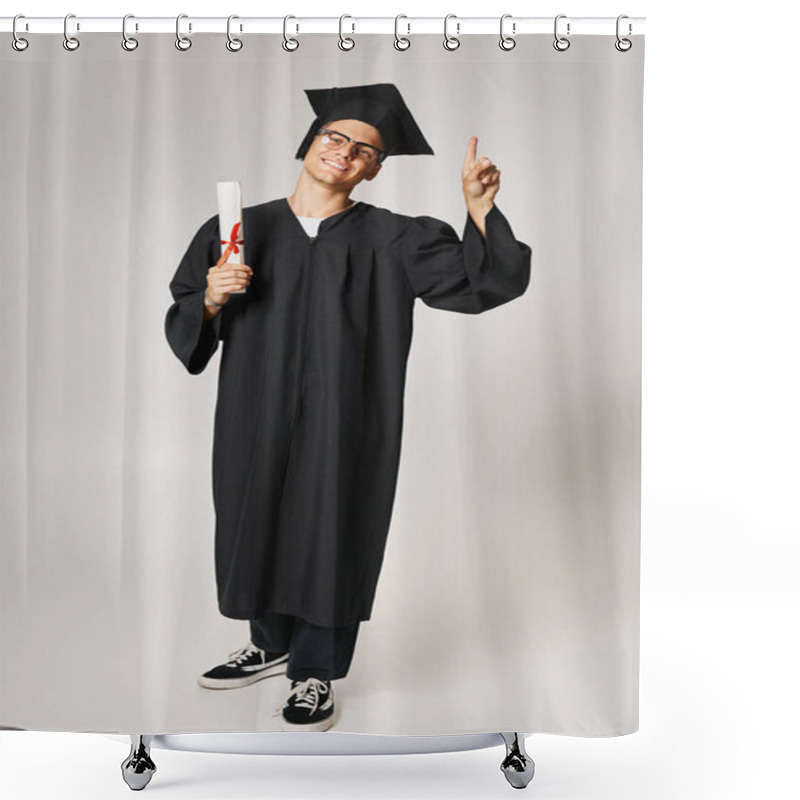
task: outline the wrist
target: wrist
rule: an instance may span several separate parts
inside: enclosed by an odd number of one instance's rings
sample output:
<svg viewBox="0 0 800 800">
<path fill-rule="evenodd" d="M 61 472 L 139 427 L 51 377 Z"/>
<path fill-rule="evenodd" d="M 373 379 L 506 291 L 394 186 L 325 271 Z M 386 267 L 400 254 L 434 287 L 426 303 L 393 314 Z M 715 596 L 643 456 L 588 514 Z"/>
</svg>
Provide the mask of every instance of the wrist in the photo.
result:
<svg viewBox="0 0 800 800">
<path fill-rule="evenodd" d="M 469 201 L 468 199 L 467 204 L 468 219 L 471 219 L 474 225 L 480 233 L 482 237 L 486 238 L 486 229 L 485 220 L 494 205 L 492 201 Z"/>
<path fill-rule="evenodd" d="M 217 303 L 211 299 L 207 291 L 204 291 L 204 305 L 211 310 L 217 310 L 222 308 L 224 304 Z"/>
<path fill-rule="evenodd" d="M 472 214 L 477 214 L 486 215 L 494 206 L 493 200 L 486 200 L 466 199 L 467 210 Z"/>
</svg>

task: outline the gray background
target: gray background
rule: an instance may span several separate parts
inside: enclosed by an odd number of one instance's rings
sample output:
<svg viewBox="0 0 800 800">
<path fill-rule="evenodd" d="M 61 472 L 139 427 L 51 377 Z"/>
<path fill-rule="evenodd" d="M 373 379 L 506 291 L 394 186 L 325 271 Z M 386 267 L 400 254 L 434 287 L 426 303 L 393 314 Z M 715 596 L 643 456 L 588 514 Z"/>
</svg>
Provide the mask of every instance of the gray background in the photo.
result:
<svg viewBox="0 0 800 800">
<path fill-rule="evenodd" d="M 510 54 L 499 51 L 496 36 L 469 37 L 455 53 L 445 53 L 438 38 L 419 39 L 408 53 L 397 53 L 385 37 L 361 36 L 353 53 L 340 53 L 334 36 L 307 37 L 298 53 L 285 55 L 277 37 L 262 36 L 234 55 L 209 38 L 178 54 L 170 34 L 149 36 L 135 53 L 123 53 L 116 35 L 87 35 L 78 53 L 65 54 L 58 37 L 39 39 L 25 55 L 3 50 L 3 296 L 16 299 L 3 305 L 3 448 L 2 723 L 39 730 L 173 732 L 273 730 L 286 681 L 265 681 L 236 693 L 213 693 L 195 686 L 195 676 L 247 641 L 246 624 L 219 617 L 214 596 L 210 454 L 216 368 L 189 377 L 168 349 L 162 333 L 168 282 L 195 228 L 215 211 L 214 181 L 242 180 L 245 205 L 291 194 L 300 165 L 291 158 L 312 117 L 302 89 L 392 80 L 404 95 L 437 156 L 391 159 L 375 182 L 358 187 L 355 197 L 403 213 L 436 215 L 462 230 L 465 218 L 459 173 L 469 135 L 504 170 L 498 202 L 519 238 L 535 249 L 532 284 L 524 298 L 477 318 L 418 307 L 409 370 L 403 453 L 394 516 L 373 617 L 363 626 L 350 676 L 337 684 L 342 731 L 402 734 L 464 733 L 504 729 L 612 737 L 637 727 L 639 554 L 641 117 L 643 41 L 633 54 L 619 54 L 608 37 L 587 37 L 565 54 L 555 52 L 548 37 L 525 37 Z M 19 659 L 44 639 L 57 662 Z"/>
</svg>

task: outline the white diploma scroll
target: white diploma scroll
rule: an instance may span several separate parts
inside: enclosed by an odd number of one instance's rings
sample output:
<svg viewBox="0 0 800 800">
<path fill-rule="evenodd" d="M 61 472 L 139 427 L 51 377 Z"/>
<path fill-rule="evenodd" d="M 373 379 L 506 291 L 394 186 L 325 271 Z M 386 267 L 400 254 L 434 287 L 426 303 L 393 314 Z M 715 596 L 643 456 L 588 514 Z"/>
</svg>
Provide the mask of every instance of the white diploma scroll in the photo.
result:
<svg viewBox="0 0 800 800">
<path fill-rule="evenodd" d="M 225 182 L 217 182 L 217 193 L 220 227 L 220 243 L 223 263 L 234 264 L 241 264 L 246 263 L 244 259 L 244 238 L 241 197 L 241 183 L 237 181 L 229 181 Z M 230 294 L 243 294 L 247 290 L 240 290 Z"/>
</svg>

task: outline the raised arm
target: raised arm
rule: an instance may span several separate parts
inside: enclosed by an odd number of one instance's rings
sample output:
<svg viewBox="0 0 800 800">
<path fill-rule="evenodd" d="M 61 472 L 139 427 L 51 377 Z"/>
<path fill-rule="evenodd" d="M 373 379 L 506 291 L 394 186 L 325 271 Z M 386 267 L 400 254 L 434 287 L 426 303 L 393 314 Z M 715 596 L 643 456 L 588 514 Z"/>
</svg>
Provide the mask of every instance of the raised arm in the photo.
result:
<svg viewBox="0 0 800 800">
<path fill-rule="evenodd" d="M 451 311 L 475 314 L 494 308 L 518 297 L 526 291 L 530 279 L 531 247 L 516 239 L 506 218 L 495 204 L 484 218 L 485 234 L 481 234 L 472 216 L 468 214 L 462 242 L 449 224 L 431 217 L 418 217 L 413 219 L 405 236 L 403 262 L 413 293 L 430 307 Z"/>
<path fill-rule="evenodd" d="M 505 303 L 523 294 L 529 283 L 532 252 L 530 247 L 516 239 L 509 223 L 494 201 L 500 186 L 500 171 L 489 158 L 477 158 L 477 137 L 470 137 L 461 175 L 463 191 L 467 208 L 467 218 L 462 241 L 450 225 L 435 218 L 424 216 L 413 219 L 404 237 L 403 256 L 404 267 L 415 295 L 431 307 L 464 313 L 480 313 Z"/>
</svg>

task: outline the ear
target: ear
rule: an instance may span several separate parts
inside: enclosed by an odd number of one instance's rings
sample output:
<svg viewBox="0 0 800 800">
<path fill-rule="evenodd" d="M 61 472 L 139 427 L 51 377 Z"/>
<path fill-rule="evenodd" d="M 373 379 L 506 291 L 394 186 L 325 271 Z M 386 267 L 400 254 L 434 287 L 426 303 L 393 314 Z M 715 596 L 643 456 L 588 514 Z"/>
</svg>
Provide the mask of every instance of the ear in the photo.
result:
<svg viewBox="0 0 800 800">
<path fill-rule="evenodd" d="M 365 180 L 369 181 L 374 179 L 380 171 L 382 164 L 378 162 L 375 166 L 370 174 L 365 176 Z"/>
</svg>

